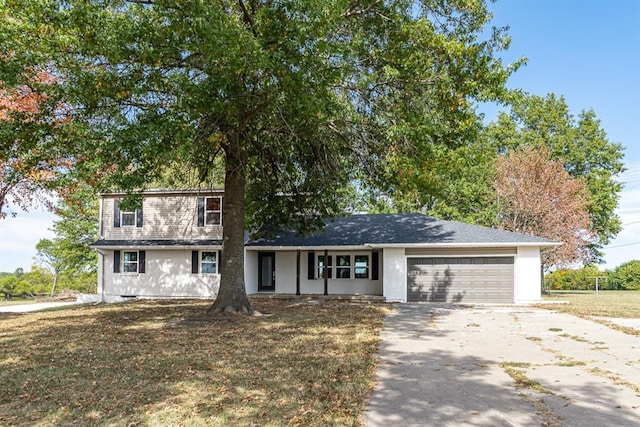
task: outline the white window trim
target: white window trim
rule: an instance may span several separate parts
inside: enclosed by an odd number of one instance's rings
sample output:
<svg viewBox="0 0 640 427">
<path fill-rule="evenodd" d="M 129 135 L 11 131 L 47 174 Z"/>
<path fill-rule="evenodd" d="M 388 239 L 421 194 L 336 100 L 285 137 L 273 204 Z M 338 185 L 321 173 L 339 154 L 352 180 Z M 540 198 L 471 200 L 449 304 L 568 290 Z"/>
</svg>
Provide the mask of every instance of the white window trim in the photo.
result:
<svg viewBox="0 0 640 427">
<path fill-rule="evenodd" d="M 370 253 L 368 254 L 358 253 L 360 254 L 353 254 L 353 278 L 356 280 L 371 280 L 371 261 L 372 257 Z M 365 277 L 356 277 L 356 257 L 358 257 L 359 256 L 366 256 L 367 258 L 367 264 L 366 268 L 367 272 L 367 276 Z"/>
<path fill-rule="evenodd" d="M 323 274 L 325 269 L 329 271 L 330 275 L 328 278 L 330 280 L 334 280 L 333 273 L 334 268 L 333 263 L 334 254 L 328 254 L 327 257 L 332 259 L 332 265 L 328 266 L 326 265 L 326 261 L 324 258 L 324 253 L 320 253 L 316 255 L 316 279 L 324 279 L 324 275 L 320 273 L 320 269 L 323 268 Z M 320 261 L 321 256 L 323 259 L 323 264 L 321 268 Z"/>
<path fill-rule="evenodd" d="M 324 268 L 328 268 L 332 274 L 329 280 L 371 280 L 372 268 L 371 264 L 372 260 L 372 253 L 343 253 L 329 252 L 327 256 L 332 258 L 332 265 Z M 358 256 L 367 256 L 367 277 L 355 277 L 355 268 L 356 270 L 355 259 Z M 324 279 L 320 272 L 320 258 L 324 257 L 324 253 L 318 253 L 315 260 L 316 264 L 316 279 Z M 348 256 L 350 261 L 350 266 L 338 266 L 338 256 Z M 338 269 L 349 269 L 350 273 L 350 277 L 346 278 L 342 278 L 338 277 Z"/>
<path fill-rule="evenodd" d="M 199 270 L 200 274 L 209 275 L 215 274 L 219 274 L 218 259 L 218 251 L 216 250 L 201 250 L 203 251 L 199 251 Z M 214 254 L 215 260 L 215 272 L 211 273 L 212 272 L 205 272 L 203 266 L 204 262 L 203 261 L 203 256 L 205 252 L 210 252 Z M 207 264 L 211 264 L 213 263 L 207 262 Z"/>
<path fill-rule="evenodd" d="M 223 214 L 222 216 L 223 209 L 222 205 L 223 201 L 221 196 L 206 196 L 204 199 L 204 226 L 223 226 Z M 213 223 L 211 224 L 207 222 L 207 212 L 219 213 L 219 217 L 220 219 L 219 223 Z M 219 205 L 219 210 L 207 210 L 207 199 L 218 199 Z"/>
<path fill-rule="evenodd" d="M 139 251 L 122 251 L 121 268 L 121 274 L 130 275 L 138 275 L 140 270 L 140 256 Z M 135 271 L 125 271 L 125 265 L 129 264 L 133 264 L 133 262 L 126 262 L 125 258 L 127 253 L 136 253 L 136 259 L 135 263 L 136 267 Z"/>
<path fill-rule="evenodd" d="M 131 228 L 136 227 L 137 223 L 138 210 L 137 209 L 133 211 L 120 211 L 120 226 L 126 228 L 133 227 Z M 125 224 L 124 217 L 126 215 L 133 215 L 133 223 L 131 224 Z"/>
</svg>

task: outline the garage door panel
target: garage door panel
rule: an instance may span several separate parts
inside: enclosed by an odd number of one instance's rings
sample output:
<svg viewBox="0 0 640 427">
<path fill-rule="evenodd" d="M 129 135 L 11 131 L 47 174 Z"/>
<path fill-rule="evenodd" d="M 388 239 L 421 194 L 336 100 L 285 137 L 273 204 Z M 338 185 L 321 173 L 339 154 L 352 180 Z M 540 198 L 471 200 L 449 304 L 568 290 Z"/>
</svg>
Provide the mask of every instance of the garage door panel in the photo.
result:
<svg viewBox="0 0 640 427">
<path fill-rule="evenodd" d="M 513 265 L 514 261 L 513 257 L 471 257 L 407 258 L 407 297 L 409 301 L 486 302 L 513 302 L 513 286 L 514 282 Z"/>
</svg>

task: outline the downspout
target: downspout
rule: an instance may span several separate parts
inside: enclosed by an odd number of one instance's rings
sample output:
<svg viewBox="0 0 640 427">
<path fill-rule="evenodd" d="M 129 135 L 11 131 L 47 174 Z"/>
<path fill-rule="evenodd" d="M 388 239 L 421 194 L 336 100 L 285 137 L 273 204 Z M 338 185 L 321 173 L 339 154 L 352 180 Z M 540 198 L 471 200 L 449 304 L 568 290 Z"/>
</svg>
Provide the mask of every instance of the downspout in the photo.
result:
<svg viewBox="0 0 640 427">
<path fill-rule="evenodd" d="M 297 250 L 296 261 L 296 295 L 299 296 L 300 294 L 300 275 L 301 257 L 301 253 L 300 249 Z"/>
<path fill-rule="evenodd" d="M 97 284 L 100 290 L 100 299 L 93 305 L 97 305 L 103 303 L 104 303 L 104 262 L 105 256 L 103 250 L 97 249 L 99 255 L 100 261 L 98 278 L 98 282 Z"/>
</svg>

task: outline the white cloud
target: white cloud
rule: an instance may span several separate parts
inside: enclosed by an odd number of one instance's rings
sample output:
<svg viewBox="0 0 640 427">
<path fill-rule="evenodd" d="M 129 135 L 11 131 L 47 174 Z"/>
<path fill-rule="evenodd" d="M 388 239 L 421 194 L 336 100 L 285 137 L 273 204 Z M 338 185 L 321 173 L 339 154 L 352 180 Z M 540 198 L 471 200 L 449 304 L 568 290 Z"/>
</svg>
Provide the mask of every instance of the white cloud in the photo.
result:
<svg viewBox="0 0 640 427">
<path fill-rule="evenodd" d="M 33 259 L 36 253 L 35 247 L 39 240 L 45 238 L 51 238 L 55 235 L 48 229 L 52 227 L 53 222 L 56 217 L 53 213 L 36 210 L 27 213 L 19 212 L 15 218 L 9 217 L 0 220 L 0 272 L 13 272 L 17 268 L 22 268 L 28 271 L 34 263 Z"/>
</svg>

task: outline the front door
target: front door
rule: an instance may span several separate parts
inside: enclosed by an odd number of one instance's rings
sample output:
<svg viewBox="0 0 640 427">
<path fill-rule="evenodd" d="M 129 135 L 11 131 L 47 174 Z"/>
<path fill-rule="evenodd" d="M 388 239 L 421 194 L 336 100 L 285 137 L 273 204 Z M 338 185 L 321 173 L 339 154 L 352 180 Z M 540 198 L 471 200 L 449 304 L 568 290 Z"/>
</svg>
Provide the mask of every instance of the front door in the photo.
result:
<svg viewBox="0 0 640 427">
<path fill-rule="evenodd" d="M 258 267 L 259 271 L 258 278 L 258 291 L 275 291 L 275 252 L 258 252 Z"/>
</svg>

